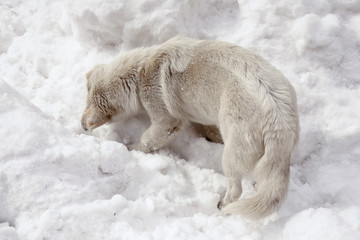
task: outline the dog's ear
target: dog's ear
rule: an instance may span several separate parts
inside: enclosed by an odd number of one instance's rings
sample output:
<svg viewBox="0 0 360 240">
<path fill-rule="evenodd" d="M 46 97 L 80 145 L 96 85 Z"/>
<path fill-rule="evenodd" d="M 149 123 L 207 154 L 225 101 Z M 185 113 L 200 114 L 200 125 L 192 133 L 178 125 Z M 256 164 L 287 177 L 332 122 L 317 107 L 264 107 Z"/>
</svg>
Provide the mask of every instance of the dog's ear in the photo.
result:
<svg viewBox="0 0 360 240">
<path fill-rule="evenodd" d="M 140 78 L 145 79 L 149 79 L 153 78 L 159 74 L 159 72 L 160 68 L 163 63 L 164 54 L 157 54 L 144 64 L 140 71 Z"/>
<path fill-rule="evenodd" d="M 189 51 L 181 49 L 168 49 L 164 51 L 157 54 L 148 61 L 140 71 L 140 77 L 144 78 L 145 77 L 155 77 L 151 74 L 158 74 L 161 72 L 166 73 L 171 76 L 176 73 L 184 72 L 188 66 L 189 63 L 193 54 Z"/>
<path fill-rule="evenodd" d="M 99 65 L 95 65 L 92 69 L 91 71 L 90 69 L 90 71 L 86 73 L 86 78 L 89 80 L 90 77 L 95 70 L 105 65 L 106 64 L 97 64 Z"/>
<path fill-rule="evenodd" d="M 89 80 L 90 77 L 93 72 L 93 69 L 91 70 L 90 71 L 86 73 L 86 78 Z"/>
</svg>

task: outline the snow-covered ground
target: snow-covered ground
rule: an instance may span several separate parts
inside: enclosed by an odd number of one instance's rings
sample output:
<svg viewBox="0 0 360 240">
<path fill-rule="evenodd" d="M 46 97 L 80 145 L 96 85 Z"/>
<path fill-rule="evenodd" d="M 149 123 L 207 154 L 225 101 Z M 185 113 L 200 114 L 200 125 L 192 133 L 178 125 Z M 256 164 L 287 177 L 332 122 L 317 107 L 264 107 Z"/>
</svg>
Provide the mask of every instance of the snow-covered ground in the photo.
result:
<svg viewBox="0 0 360 240">
<path fill-rule="evenodd" d="M 146 0 L 131 1 L 109 0 L 41 0 L 0 0 L 0 240 L 121 239 L 218 239 L 300 239 L 332 240 L 337 239 L 360 240 L 360 0 L 283 0 L 279 1 L 263 0 Z M 239 216 L 218 216 L 216 206 L 226 187 L 220 161 L 223 145 L 206 142 L 193 127 L 187 128 L 169 147 L 153 154 L 128 151 L 124 144 L 135 141 L 150 123 L 144 115 L 124 122 L 104 126 L 91 133 L 84 133 L 80 126 L 80 117 L 85 106 L 86 90 L 85 73 L 97 63 L 105 63 L 127 49 L 160 43 L 178 34 L 198 38 L 218 39 L 237 43 L 262 55 L 286 75 L 297 91 L 301 128 L 300 142 L 292 158 L 290 186 L 287 198 L 277 213 L 257 222 L 245 220 Z M 251 183 L 246 183 L 247 192 L 252 192 Z"/>
</svg>

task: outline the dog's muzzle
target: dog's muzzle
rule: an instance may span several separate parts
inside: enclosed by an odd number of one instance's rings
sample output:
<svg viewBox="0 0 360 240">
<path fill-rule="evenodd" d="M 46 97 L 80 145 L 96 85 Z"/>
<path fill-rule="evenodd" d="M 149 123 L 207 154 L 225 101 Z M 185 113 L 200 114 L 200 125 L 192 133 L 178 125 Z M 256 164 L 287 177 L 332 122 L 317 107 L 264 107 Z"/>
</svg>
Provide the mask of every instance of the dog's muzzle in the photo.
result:
<svg viewBox="0 0 360 240">
<path fill-rule="evenodd" d="M 81 122 L 82 128 L 86 131 L 90 130 L 89 129 L 86 123 L 84 116 L 83 115 Z"/>
</svg>

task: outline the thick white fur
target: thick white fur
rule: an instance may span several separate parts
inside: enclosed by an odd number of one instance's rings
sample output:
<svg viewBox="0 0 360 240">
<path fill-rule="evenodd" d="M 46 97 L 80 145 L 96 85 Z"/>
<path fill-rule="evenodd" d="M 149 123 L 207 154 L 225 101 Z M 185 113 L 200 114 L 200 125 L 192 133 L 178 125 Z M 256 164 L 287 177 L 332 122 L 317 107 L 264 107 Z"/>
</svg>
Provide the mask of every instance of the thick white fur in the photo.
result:
<svg viewBox="0 0 360 240">
<path fill-rule="evenodd" d="M 205 125 L 215 125 L 219 128 L 225 145 L 222 160 L 224 173 L 228 181 L 227 193 L 219 205 L 225 214 L 240 214 L 249 218 L 256 219 L 266 216 L 276 210 L 286 195 L 288 187 L 290 156 L 299 134 L 299 125 L 295 91 L 283 74 L 259 56 L 234 44 L 217 41 L 197 40 L 180 37 L 176 37 L 158 46 L 136 49 L 124 54 L 109 64 L 97 66 L 87 74 L 88 82 L 88 103 L 82 119 L 83 129 L 93 129 L 108 121 L 112 116 L 117 115 L 124 119 L 144 110 L 151 118 L 151 126 L 143 134 L 139 142 L 127 147 L 132 149 L 148 152 L 159 149 L 171 141 L 187 120 Z M 242 192 L 241 182 L 243 177 L 252 173 L 257 182 L 257 192 L 252 198 L 238 200 Z"/>
</svg>

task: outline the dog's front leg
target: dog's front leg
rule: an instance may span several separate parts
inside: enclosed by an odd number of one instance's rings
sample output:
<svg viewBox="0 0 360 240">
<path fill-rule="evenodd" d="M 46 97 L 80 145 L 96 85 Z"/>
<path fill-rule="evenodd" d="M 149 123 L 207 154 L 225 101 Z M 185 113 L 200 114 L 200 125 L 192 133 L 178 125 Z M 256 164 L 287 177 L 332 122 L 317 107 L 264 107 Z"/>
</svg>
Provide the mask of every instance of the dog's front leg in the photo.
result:
<svg viewBox="0 0 360 240">
<path fill-rule="evenodd" d="M 182 122 L 177 119 L 173 118 L 165 121 L 153 121 L 150 127 L 143 133 L 139 142 L 134 144 L 129 145 L 127 146 L 129 150 L 136 150 L 141 151 L 147 153 L 155 151 L 161 148 L 171 142 L 175 138 L 176 134 L 180 131 L 182 126 Z"/>
</svg>

